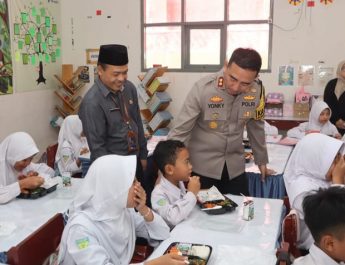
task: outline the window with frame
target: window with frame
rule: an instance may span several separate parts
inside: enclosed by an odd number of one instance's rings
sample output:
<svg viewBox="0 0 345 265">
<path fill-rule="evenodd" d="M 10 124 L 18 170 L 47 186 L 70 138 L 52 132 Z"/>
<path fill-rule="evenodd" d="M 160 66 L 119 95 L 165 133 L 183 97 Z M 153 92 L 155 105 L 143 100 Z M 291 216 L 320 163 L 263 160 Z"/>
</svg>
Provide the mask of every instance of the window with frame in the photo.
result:
<svg viewBox="0 0 345 265">
<path fill-rule="evenodd" d="M 156 65 L 163 65 L 174 71 L 210 71 L 219 70 L 224 64 L 224 60 L 228 60 L 234 49 L 241 47 L 247 47 L 255 49 L 260 53 L 263 62 L 261 72 L 270 72 L 271 61 L 273 0 L 142 0 L 142 69 L 146 70 Z"/>
</svg>

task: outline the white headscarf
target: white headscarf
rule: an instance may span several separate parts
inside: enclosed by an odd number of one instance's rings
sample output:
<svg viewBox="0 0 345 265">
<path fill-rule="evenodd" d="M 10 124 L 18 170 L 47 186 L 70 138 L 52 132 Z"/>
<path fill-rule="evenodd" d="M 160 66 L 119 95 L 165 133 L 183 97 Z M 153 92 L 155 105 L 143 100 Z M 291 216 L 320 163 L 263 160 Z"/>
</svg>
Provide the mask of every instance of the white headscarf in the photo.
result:
<svg viewBox="0 0 345 265">
<path fill-rule="evenodd" d="M 331 184 L 326 179 L 326 175 L 336 156 L 344 146 L 344 142 L 341 141 L 323 134 L 313 133 L 305 136 L 298 142 L 291 155 L 284 173 L 284 180 L 289 199 L 292 205 L 297 196 L 305 192 L 327 187 Z"/>
<path fill-rule="evenodd" d="M 338 99 L 339 99 L 341 95 L 345 92 L 345 78 L 341 75 L 342 69 L 345 65 L 345 59 L 338 64 L 337 73 L 336 71 L 337 77 L 337 81 L 336 85 L 335 90 L 334 92 L 337 98 Z"/>
<path fill-rule="evenodd" d="M 333 131 L 334 125 L 329 121 L 328 121 L 324 124 L 319 123 L 319 118 L 322 111 L 329 108 L 330 114 L 331 117 L 331 110 L 325 101 L 315 101 L 311 109 L 309 116 L 309 120 L 307 128 L 307 130 L 315 130 L 320 131 L 320 133 L 333 136 L 334 129 Z"/>
<path fill-rule="evenodd" d="M 105 247 L 114 264 L 125 264 L 129 262 L 133 254 L 135 243 L 135 228 L 131 218 L 130 209 L 126 208 L 127 202 L 128 192 L 134 180 L 136 169 L 136 156 L 105 155 L 95 160 L 92 164 L 70 208 L 70 212 L 71 216 L 65 229 L 62 241 L 62 247 L 61 251 L 66 252 L 66 246 L 64 242 L 68 237 L 68 232 L 71 226 L 77 223 L 81 223 L 78 216 L 82 215 L 86 215 L 96 228 L 98 232 L 98 236 L 103 240 L 103 247 Z M 60 253 L 63 261 L 64 253 Z"/>
<path fill-rule="evenodd" d="M 18 173 L 14 168 L 15 163 L 22 160 L 26 159 L 38 153 L 39 151 L 34 141 L 30 135 L 25 132 L 16 132 L 8 136 L 1 142 L 0 147 L 0 186 L 5 186 L 9 185 L 18 181 Z"/>
<path fill-rule="evenodd" d="M 62 124 L 59 132 L 58 141 L 58 149 L 57 149 L 55 161 L 57 162 L 61 159 L 60 155 L 63 144 L 66 140 L 72 146 L 75 157 L 79 156 L 80 151 L 84 144 L 81 139 L 81 134 L 83 130 L 81 121 L 78 116 L 79 115 L 68 115 L 64 120 Z"/>
</svg>

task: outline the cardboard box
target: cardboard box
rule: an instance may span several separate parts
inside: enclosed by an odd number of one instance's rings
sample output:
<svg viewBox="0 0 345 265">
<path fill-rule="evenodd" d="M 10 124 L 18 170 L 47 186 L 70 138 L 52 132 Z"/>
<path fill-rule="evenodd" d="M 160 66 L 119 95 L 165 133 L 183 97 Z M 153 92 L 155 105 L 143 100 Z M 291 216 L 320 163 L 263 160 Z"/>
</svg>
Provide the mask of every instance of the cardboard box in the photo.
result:
<svg viewBox="0 0 345 265">
<path fill-rule="evenodd" d="M 310 110 L 309 103 L 294 103 L 293 110 L 294 117 L 307 118 L 305 119 L 309 118 L 309 114 Z"/>
</svg>

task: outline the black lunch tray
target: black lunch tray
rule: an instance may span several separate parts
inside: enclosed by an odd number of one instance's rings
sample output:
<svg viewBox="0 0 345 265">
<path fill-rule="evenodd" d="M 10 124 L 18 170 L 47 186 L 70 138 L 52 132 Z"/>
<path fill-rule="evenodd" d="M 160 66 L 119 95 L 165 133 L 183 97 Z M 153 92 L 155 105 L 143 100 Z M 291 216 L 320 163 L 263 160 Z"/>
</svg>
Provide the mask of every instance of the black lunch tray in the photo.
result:
<svg viewBox="0 0 345 265">
<path fill-rule="evenodd" d="M 37 198 L 45 196 L 45 195 L 54 191 L 58 188 L 57 187 L 58 184 L 55 185 L 47 189 L 43 188 L 44 187 L 39 187 L 35 189 L 31 190 L 27 193 L 19 193 L 21 194 L 17 196 L 17 198 L 26 199 L 37 199 Z"/>
<path fill-rule="evenodd" d="M 201 209 L 205 209 L 204 212 L 211 215 L 224 214 L 224 213 L 234 211 L 238 205 L 238 204 L 233 201 L 229 198 L 227 196 L 223 195 L 225 198 L 225 200 L 218 200 L 202 202 L 198 201 L 198 204 Z M 222 208 L 215 209 L 209 208 L 211 209 L 206 210 L 206 204 L 213 204 L 222 206 Z"/>
<path fill-rule="evenodd" d="M 182 256 L 186 256 L 188 257 L 189 265 L 207 265 L 207 264 L 212 252 L 212 248 L 210 245 L 198 244 L 192 243 L 178 242 L 174 242 L 172 243 L 171 243 L 164 253 L 165 254 L 170 253 L 171 249 L 174 247 L 175 247 L 181 252 Z M 193 255 L 192 256 L 190 252 L 193 246 L 204 246 L 209 248 L 209 254 L 206 259 L 204 259 L 198 256 Z"/>
</svg>

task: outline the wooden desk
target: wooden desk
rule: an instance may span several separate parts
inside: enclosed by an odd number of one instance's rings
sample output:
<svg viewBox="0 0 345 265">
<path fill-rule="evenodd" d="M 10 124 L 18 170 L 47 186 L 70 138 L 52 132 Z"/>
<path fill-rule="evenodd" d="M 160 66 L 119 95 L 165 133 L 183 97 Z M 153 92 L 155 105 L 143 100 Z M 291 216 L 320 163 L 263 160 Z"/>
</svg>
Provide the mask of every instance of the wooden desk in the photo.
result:
<svg viewBox="0 0 345 265">
<path fill-rule="evenodd" d="M 250 221 L 246 221 L 242 219 L 243 205 L 243 197 L 232 195 L 228 196 L 239 205 L 235 211 L 219 215 L 209 215 L 202 211 L 196 206 L 188 218 L 179 224 L 172 230 L 170 238 L 164 240 L 148 259 L 152 259 L 161 256 L 172 242 L 182 242 L 204 244 L 212 246 L 213 250 L 208 265 L 223 265 L 228 264 L 234 265 L 253 264 L 260 265 L 275 264 L 276 259 L 275 254 L 276 243 L 280 232 L 283 204 L 283 200 L 273 199 L 253 198 L 254 202 L 254 219 Z"/>
<path fill-rule="evenodd" d="M 297 126 L 301 123 L 308 121 L 308 118 L 294 117 L 282 116 L 284 117 L 265 117 L 265 119 L 269 124 L 277 127 L 279 131 L 280 130 L 284 130 L 285 131 Z"/>
<path fill-rule="evenodd" d="M 64 187 L 58 186 L 57 190 L 40 198 L 32 200 L 28 199 L 15 199 L 8 203 L 0 206 L 0 223 L 12 224 L 16 227 L 10 235 L 0 235 L 0 251 L 8 251 L 13 246 L 15 246 L 46 222 L 57 213 L 62 213 L 67 210 L 76 193 L 82 182 L 82 179 L 72 178 L 72 186 L 68 187 Z"/>
</svg>

